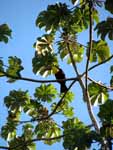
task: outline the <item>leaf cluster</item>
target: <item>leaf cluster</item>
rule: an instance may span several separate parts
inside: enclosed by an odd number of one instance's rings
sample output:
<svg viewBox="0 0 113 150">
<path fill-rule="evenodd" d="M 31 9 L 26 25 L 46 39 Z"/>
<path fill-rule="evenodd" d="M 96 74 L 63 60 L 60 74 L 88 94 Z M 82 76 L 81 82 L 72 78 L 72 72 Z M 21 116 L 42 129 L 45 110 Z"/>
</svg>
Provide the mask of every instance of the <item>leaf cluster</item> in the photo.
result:
<svg viewBox="0 0 113 150">
<path fill-rule="evenodd" d="M 77 149 L 82 150 L 84 150 L 90 148 L 93 141 L 93 140 L 97 140 L 98 138 L 98 134 L 97 134 L 93 131 L 91 131 L 89 127 L 85 126 L 84 123 L 83 123 L 77 118 L 73 118 L 68 120 L 64 122 L 63 123 L 64 131 L 64 135 L 67 135 L 64 138 L 64 140 L 63 145 L 65 149 L 73 150 L 77 148 Z"/>
<path fill-rule="evenodd" d="M 1 24 L 0 27 L 0 42 L 8 43 L 9 37 L 11 37 L 11 33 L 12 31 L 7 24 Z"/>
</svg>

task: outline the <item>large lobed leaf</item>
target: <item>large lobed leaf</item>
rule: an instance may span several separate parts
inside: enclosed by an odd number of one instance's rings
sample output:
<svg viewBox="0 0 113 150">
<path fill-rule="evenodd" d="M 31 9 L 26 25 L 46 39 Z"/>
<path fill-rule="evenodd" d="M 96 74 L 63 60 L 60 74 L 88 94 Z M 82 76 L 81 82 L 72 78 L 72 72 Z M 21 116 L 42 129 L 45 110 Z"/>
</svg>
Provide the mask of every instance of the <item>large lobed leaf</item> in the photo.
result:
<svg viewBox="0 0 113 150">
<path fill-rule="evenodd" d="M 97 105 L 105 103 L 105 101 L 107 101 L 109 96 L 108 93 L 107 89 L 94 83 L 90 83 L 88 86 L 88 90 L 89 92 L 90 98 L 92 105 L 97 106 Z"/>
<path fill-rule="evenodd" d="M 102 126 L 100 130 L 102 136 L 106 137 L 107 138 L 113 138 L 113 100 L 109 99 L 108 98 L 108 102 L 107 100 L 105 104 L 104 102 L 104 104 L 100 106 L 100 109 L 98 115 L 102 122 Z"/>
<path fill-rule="evenodd" d="M 97 41 L 94 41 L 93 39 L 92 44 L 92 50 L 90 56 L 90 62 L 94 62 L 98 61 L 99 63 L 105 60 L 110 57 L 110 50 L 106 42 L 106 41 L 101 40 Z M 89 49 L 89 48 L 87 48 L 87 52 Z M 89 47 L 89 43 L 88 46 Z"/>
<path fill-rule="evenodd" d="M 105 38 L 108 34 L 108 38 L 111 40 L 113 40 L 113 18 L 109 17 L 109 19 L 108 17 L 106 21 L 103 21 L 97 24 L 95 28 L 96 31 L 97 29 L 97 34 L 100 35 L 102 40 L 105 40 Z"/>
<path fill-rule="evenodd" d="M 109 99 L 102 105 L 100 105 L 100 109 L 98 115 L 99 117 L 102 121 L 103 122 L 113 123 L 113 100 Z M 109 110 L 109 111 L 108 112 L 108 110 Z"/>
<path fill-rule="evenodd" d="M 71 60 L 70 56 L 69 51 L 72 53 L 74 61 L 79 63 L 80 62 L 82 61 L 83 57 L 84 50 L 83 46 L 77 44 L 76 40 L 72 37 L 68 37 L 69 45 L 69 47 L 68 47 L 66 42 L 64 40 L 59 42 L 58 43 L 58 47 L 61 59 L 65 59 L 66 58 L 67 59 L 67 63 L 70 64 L 72 63 Z"/>
<path fill-rule="evenodd" d="M 8 43 L 8 40 L 10 36 L 11 38 L 11 33 L 12 31 L 7 24 L 4 24 L 0 25 L 0 42 Z"/>
<path fill-rule="evenodd" d="M 62 24 L 65 20 L 69 18 L 70 12 L 70 10 L 68 9 L 66 4 L 58 3 L 54 4 L 56 5 L 48 5 L 48 7 L 46 11 L 42 11 L 38 16 L 36 20 L 36 26 L 38 26 L 40 28 L 45 27 L 46 32 L 47 31 L 51 30 L 53 31 L 58 29 L 61 24 L 62 26 Z"/>
<path fill-rule="evenodd" d="M 18 78 L 22 75 L 20 75 L 20 71 L 22 71 L 24 69 L 22 65 L 21 64 L 21 59 L 16 57 L 17 56 L 12 57 L 14 56 L 10 56 L 8 61 L 9 65 L 6 71 L 6 73 L 10 76 L 13 76 L 12 78 L 10 77 L 9 78 L 8 82 L 12 83 L 13 82 L 17 80 L 15 79 L 13 78 Z"/>
<path fill-rule="evenodd" d="M 110 86 L 113 87 L 113 76 L 112 74 L 110 81 Z M 110 73 L 113 74 L 113 64 L 110 68 Z"/>
<path fill-rule="evenodd" d="M 4 70 L 3 65 L 4 65 L 2 60 L 0 60 L 0 77 L 4 76 L 4 72 L 3 74 Z"/>
<path fill-rule="evenodd" d="M 46 34 L 41 37 L 37 38 L 37 40 L 34 46 L 36 50 L 38 55 L 43 54 L 43 55 L 47 52 L 51 52 L 52 54 L 53 50 L 53 46 L 52 46 L 54 38 L 54 36 L 51 32 L 51 34 Z"/>
<path fill-rule="evenodd" d="M 58 112 L 63 114 L 65 116 L 69 118 L 73 117 L 74 113 L 74 109 L 71 105 L 70 107 L 70 103 L 74 100 L 74 94 L 71 92 L 67 92 L 67 93 L 62 101 L 62 102 L 58 108 L 57 108 L 56 112 L 58 113 Z M 52 111 L 53 111 L 57 104 L 55 101 L 51 106 L 52 107 Z M 62 99 L 63 94 L 62 96 L 61 94 L 60 98 Z"/>
<path fill-rule="evenodd" d="M 46 52 L 45 55 L 38 55 L 36 51 L 35 54 L 35 55 L 33 59 L 32 60 L 33 71 L 35 74 L 39 74 L 38 73 L 44 76 L 47 76 L 55 72 L 56 68 L 57 70 L 56 66 L 58 66 L 57 58 L 55 54 L 54 53 Z"/>
<path fill-rule="evenodd" d="M 106 0 L 105 3 L 105 9 L 106 9 L 113 14 L 113 7 L 112 3 L 113 1 L 111 0 Z"/>
<path fill-rule="evenodd" d="M 49 102 L 53 102 L 51 101 L 56 98 L 57 91 L 55 87 L 54 88 L 53 84 L 47 84 L 49 85 L 41 84 L 41 86 L 36 88 L 34 95 L 37 99 L 37 101 Z"/>
<path fill-rule="evenodd" d="M 23 107 L 27 104 L 30 103 L 30 97 L 28 93 L 28 91 L 24 91 L 20 90 L 17 91 L 15 90 L 11 91 L 10 91 L 9 96 L 7 96 L 4 98 L 4 102 L 7 108 L 14 112 L 18 111 L 16 110 L 21 110 L 21 107 Z"/>
<path fill-rule="evenodd" d="M 72 150 L 76 149 L 83 150 L 90 148 L 91 146 L 92 141 L 97 139 L 97 134 L 93 131 L 89 130 L 91 129 L 89 128 L 86 126 L 85 126 L 83 122 L 82 122 L 77 118 L 74 118 L 70 119 L 66 120 L 68 121 L 63 122 L 64 134 L 65 135 L 63 139 L 64 139 L 63 144 L 64 148 L 67 149 Z"/>
<path fill-rule="evenodd" d="M 47 139 L 56 137 L 60 136 L 61 132 L 61 130 L 60 129 L 54 121 L 50 119 L 47 120 L 43 121 L 42 121 L 36 126 L 35 130 L 35 134 L 36 134 L 38 138 L 43 138 L 41 137 L 46 138 L 47 138 Z M 54 140 L 45 140 L 44 143 L 47 144 L 51 145 L 52 144 L 56 142 L 60 142 L 60 139 L 56 139 Z"/>
</svg>

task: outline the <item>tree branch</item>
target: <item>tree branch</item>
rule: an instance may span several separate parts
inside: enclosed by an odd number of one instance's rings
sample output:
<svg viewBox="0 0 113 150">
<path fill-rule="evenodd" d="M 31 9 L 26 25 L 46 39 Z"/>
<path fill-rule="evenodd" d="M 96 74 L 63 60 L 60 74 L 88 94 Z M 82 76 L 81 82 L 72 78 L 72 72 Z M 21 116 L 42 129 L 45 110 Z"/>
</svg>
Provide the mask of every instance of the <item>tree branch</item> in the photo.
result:
<svg viewBox="0 0 113 150">
<path fill-rule="evenodd" d="M 8 150 L 9 148 L 10 147 L 0 146 L 0 149 L 4 150 L 2 149 L 7 149 Z"/>
<path fill-rule="evenodd" d="M 99 63 L 98 63 L 95 65 L 89 68 L 88 71 L 89 71 L 103 64 L 107 62 L 113 58 L 113 55 L 110 56 L 110 57 L 103 61 Z M 85 75 L 85 72 L 84 73 Z"/>
<path fill-rule="evenodd" d="M 69 44 L 67 41 L 67 46 L 68 52 L 70 56 L 71 61 L 74 69 L 77 76 L 79 77 L 79 74 L 77 68 L 75 64 L 75 62 L 73 58 L 73 56 L 70 49 Z"/>
<path fill-rule="evenodd" d="M 54 113 L 55 113 L 57 109 L 61 104 L 63 100 L 67 93 L 76 81 L 77 81 L 79 80 L 74 80 L 70 85 L 68 88 L 68 90 L 64 93 L 62 97 L 57 104 L 54 109 L 48 116 L 49 119 Z"/>
<path fill-rule="evenodd" d="M 0 71 L 2 73 L 7 77 L 8 77 L 19 80 L 27 81 L 37 83 L 48 83 L 52 82 L 65 81 L 70 81 L 79 79 L 76 77 L 68 78 L 64 79 L 60 79 L 56 80 L 57 79 L 53 80 L 39 80 L 25 77 L 20 77 L 22 76 L 18 77 L 20 76 L 17 77 L 9 74 L 3 71 Z"/>
<path fill-rule="evenodd" d="M 64 79 L 52 80 L 39 80 L 25 77 L 16 77 L 5 72 L 1 70 L 0 71 L 2 73 L 7 77 L 8 77 L 19 80 L 27 81 L 37 83 L 48 83 L 52 82 L 65 81 L 70 81 L 78 79 L 76 78 L 80 79 L 77 77 L 68 78 Z M 110 56 L 110 57 L 102 62 L 99 63 L 89 68 L 88 71 L 90 71 L 99 66 L 107 62 L 113 58 L 113 55 Z M 83 77 L 81 76 L 85 75 L 86 72 L 82 73 L 79 77 Z"/>
<path fill-rule="evenodd" d="M 89 18 L 90 22 L 89 29 L 89 49 L 87 55 L 86 69 L 85 74 L 85 88 L 86 86 L 85 96 L 84 94 L 87 105 L 88 110 L 90 118 L 91 118 L 93 124 L 94 124 L 95 129 L 99 134 L 99 126 L 97 121 L 93 112 L 91 103 L 89 94 L 88 89 L 88 73 L 89 69 L 87 68 L 89 68 L 90 56 L 92 48 L 92 24 L 93 20 L 92 15 L 92 1 L 89 1 Z"/>
</svg>

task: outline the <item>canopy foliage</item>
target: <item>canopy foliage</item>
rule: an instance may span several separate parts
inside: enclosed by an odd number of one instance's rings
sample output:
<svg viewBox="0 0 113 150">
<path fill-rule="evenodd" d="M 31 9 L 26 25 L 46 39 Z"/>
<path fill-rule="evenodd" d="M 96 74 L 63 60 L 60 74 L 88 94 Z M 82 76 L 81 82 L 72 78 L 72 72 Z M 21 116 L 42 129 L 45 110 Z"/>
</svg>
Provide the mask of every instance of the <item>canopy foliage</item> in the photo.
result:
<svg viewBox="0 0 113 150">
<path fill-rule="evenodd" d="M 8 142 L 8 146 L 0 146 L 1 149 L 22 150 L 36 150 L 36 142 L 41 141 L 41 140 L 46 144 L 51 145 L 57 142 L 61 142 L 65 150 L 85 150 L 93 147 L 93 142 L 97 143 L 99 149 L 107 150 L 106 149 L 112 150 L 113 128 L 113 100 L 110 95 L 113 88 L 113 65 L 109 68 L 107 68 L 111 77 L 108 81 L 109 85 L 107 85 L 102 81 L 97 81 L 91 78 L 89 72 L 92 70 L 97 69 L 113 58 L 113 54 L 107 42 L 109 40 L 113 40 L 113 17 L 109 17 L 104 20 L 100 20 L 99 15 L 100 7 L 103 7 L 104 11 L 109 11 L 113 16 L 113 4 L 112 0 L 107 0 L 103 1 L 99 0 L 80 0 L 75 6 L 76 0 L 70 0 L 70 5 L 60 2 L 48 6 L 46 10 L 40 12 L 36 19 L 36 27 L 44 30 L 46 32 L 41 37 L 37 37 L 33 45 L 35 51 L 32 60 L 32 70 L 35 75 L 40 75 L 46 77 L 52 77 L 57 73 L 60 66 L 60 62 L 64 61 L 68 67 L 73 67 L 73 76 L 74 77 L 56 80 L 37 80 L 29 78 L 23 76 L 21 72 L 25 68 L 22 65 L 22 60 L 16 56 L 9 56 L 8 60 L 8 64 L 6 67 L 6 63 L 1 57 L 0 62 L 0 75 L 1 79 L 5 77 L 7 78 L 7 82 L 12 84 L 18 80 L 40 83 L 40 84 L 35 90 L 33 96 L 30 95 L 29 88 L 26 92 L 22 88 L 17 90 L 11 90 L 8 95 L 4 97 L 4 103 L 8 111 L 6 122 L 1 129 L 1 137 Z M 76 109 L 77 108 L 70 104 L 76 103 L 77 93 L 72 92 L 71 89 L 76 83 L 80 86 L 83 99 L 82 103 L 86 103 L 89 116 L 84 116 L 84 117 L 90 117 L 92 123 L 88 125 L 75 115 Z M 8 43 L 11 36 L 12 31 L 7 24 L 0 24 L 0 42 Z M 66 92 L 60 93 L 59 90 L 54 83 L 60 83 L 64 80 L 68 82 L 68 87 Z M 89 39 L 85 45 L 79 42 L 78 37 L 80 33 L 84 33 L 84 31 L 87 31 Z M 62 118 L 65 118 L 60 125 L 55 116 L 57 115 Z M 93 111 L 94 106 L 98 107 L 98 115 L 94 114 Z M 27 120 L 21 120 L 21 115 L 27 115 L 29 119 Z M 93 32 L 97 33 L 98 38 L 94 40 L 92 36 Z M 85 65 L 80 73 L 78 64 Z M 19 128 L 20 124 L 22 128 Z M 80 105 L 81 110 L 83 109 Z"/>
</svg>

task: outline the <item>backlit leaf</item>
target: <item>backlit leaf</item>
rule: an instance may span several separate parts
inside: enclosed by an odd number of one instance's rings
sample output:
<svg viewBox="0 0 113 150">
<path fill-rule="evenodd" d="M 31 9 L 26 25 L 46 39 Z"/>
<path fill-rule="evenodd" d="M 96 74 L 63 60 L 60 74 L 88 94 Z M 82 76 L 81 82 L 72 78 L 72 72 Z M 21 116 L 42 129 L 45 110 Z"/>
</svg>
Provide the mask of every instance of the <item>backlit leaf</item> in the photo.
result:
<svg viewBox="0 0 113 150">
<path fill-rule="evenodd" d="M 105 101 L 107 101 L 109 96 L 108 93 L 107 89 L 98 85 L 94 83 L 90 83 L 88 86 L 88 90 L 89 92 L 90 98 L 92 105 L 97 106 L 97 105 L 105 103 Z"/>
<path fill-rule="evenodd" d="M 90 55 L 90 62 L 94 62 L 98 61 L 99 63 L 105 60 L 110 57 L 110 50 L 106 42 L 101 40 L 97 41 L 93 41 L 91 54 Z M 87 47 L 87 52 L 89 50 Z"/>
<path fill-rule="evenodd" d="M 45 55 L 38 55 L 36 51 L 35 54 L 35 55 L 33 59 L 32 58 L 33 71 L 35 74 L 39 74 L 45 76 L 47 76 L 53 73 L 54 71 L 54 67 L 57 66 L 58 66 L 57 58 L 55 54 L 54 53 L 46 52 Z"/>
<path fill-rule="evenodd" d="M 9 65 L 7 70 L 6 71 L 7 74 L 13 76 L 12 79 L 10 76 L 9 79 L 10 80 L 6 81 L 11 83 L 16 81 L 16 77 L 17 78 L 21 76 L 20 74 L 20 70 L 21 71 L 24 69 L 22 65 L 21 64 L 21 59 L 17 58 L 16 56 L 14 57 L 10 56 L 8 61 Z"/>
<path fill-rule="evenodd" d="M 42 121 L 37 125 L 35 129 L 35 133 L 36 133 L 38 138 L 42 138 L 41 137 L 49 139 L 49 138 L 53 138 L 59 136 L 60 136 L 61 132 L 60 128 L 59 128 L 55 122 L 53 120 L 49 119 L 49 120 Z M 44 143 L 50 145 L 52 144 L 60 141 L 60 139 L 56 139 L 54 140 L 45 140 Z"/>
<path fill-rule="evenodd" d="M 36 88 L 34 95 L 37 99 L 37 101 L 51 102 L 52 100 L 56 98 L 57 91 L 55 87 L 51 84 L 45 85 L 46 84 L 41 84 L 41 86 Z"/>
</svg>

